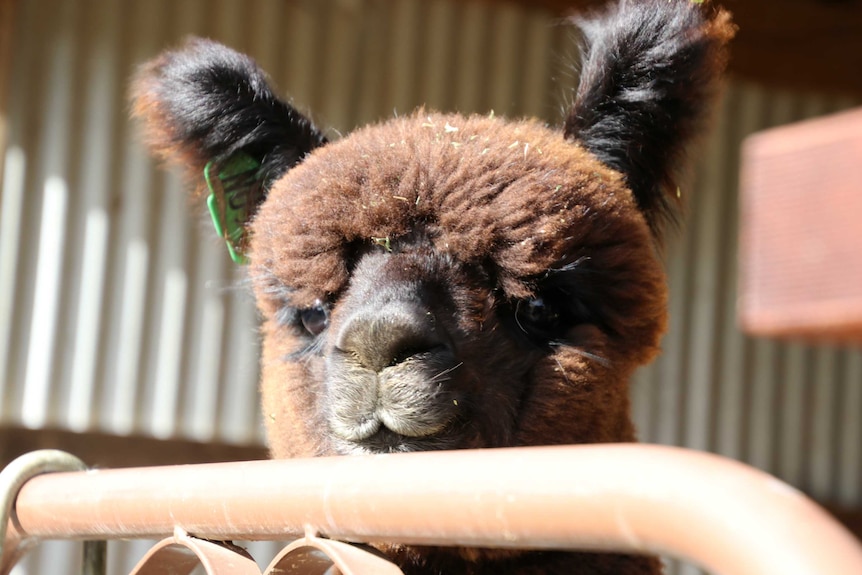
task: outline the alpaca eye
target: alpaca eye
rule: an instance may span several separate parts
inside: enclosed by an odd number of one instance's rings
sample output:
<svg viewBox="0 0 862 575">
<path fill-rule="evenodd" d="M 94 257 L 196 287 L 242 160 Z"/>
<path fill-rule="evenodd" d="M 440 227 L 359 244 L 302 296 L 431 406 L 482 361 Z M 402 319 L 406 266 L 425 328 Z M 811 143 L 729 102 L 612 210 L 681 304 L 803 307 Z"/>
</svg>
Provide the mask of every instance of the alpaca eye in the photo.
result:
<svg viewBox="0 0 862 575">
<path fill-rule="evenodd" d="M 556 307 L 551 305 L 547 301 L 540 297 L 535 299 L 519 301 L 516 308 L 516 319 L 519 326 L 526 331 L 540 335 L 547 335 L 558 327 L 560 322 L 560 314 Z"/>
<path fill-rule="evenodd" d="M 545 289 L 541 296 L 532 299 L 518 300 L 514 308 L 514 319 L 518 329 L 539 343 L 560 342 L 566 341 L 569 330 L 575 326 L 587 323 L 593 323 L 595 318 L 591 310 L 583 301 L 567 292 Z"/>
<path fill-rule="evenodd" d="M 315 336 L 319 334 L 328 326 L 329 316 L 328 311 L 322 303 L 318 302 L 312 307 L 300 311 L 300 319 L 303 327 L 310 335 Z"/>
</svg>

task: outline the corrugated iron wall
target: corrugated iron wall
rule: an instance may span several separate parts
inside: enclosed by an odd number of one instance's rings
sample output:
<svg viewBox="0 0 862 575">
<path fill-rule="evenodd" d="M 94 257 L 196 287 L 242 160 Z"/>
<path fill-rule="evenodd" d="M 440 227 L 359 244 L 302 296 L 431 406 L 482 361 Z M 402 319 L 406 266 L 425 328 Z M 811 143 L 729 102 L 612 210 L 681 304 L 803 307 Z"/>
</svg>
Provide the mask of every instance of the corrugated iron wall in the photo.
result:
<svg viewBox="0 0 862 575">
<path fill-rule="evenodd" d="M 126 83 L 135 65 L 189 34 L 208 35 L 253 55 L 271 74 L 276 85 L 336 136 L 355 126 L 410 111 L 420 103 L 436 109 L 539 116 L 555 123 L 575 78 L 568 66 L 575 49 L 571 31 L 542 10 L 450 0 L 28 0 L 17 2 L 6 115 L 8 123 L 0 219 L 0 422 L 35 427 L 51 426 L 244 443 L 263 441 L 257 406 L 256 315 L 239 269 L 232 265 L 197 207 L 189 211 L 178 177 L 157 170 L 138 143 L 127 117 Z M 671 328 L 662 358 L 639 374 L 634 388 L 635 414 L 644 440 L 708 449 L 753 463 L 824 499 L 862 506 L 862 352 L 747 339 L 735 327 L 738 150 L 742 137 L 762 128 L 849 107 L 853 101 L 769 92 L 754 86 L 731 84 L 693 184 L 682 191 L 689 196 L 690 218 L 667 255 L 672 297 Z M 22 566 L 20 573 L 45 572 L 72 561 L 78 549 L 54 542 Z M 113 548 L 112 572 L 143 554 L 140 544 Z"/>
<path fill-rule="evenodd" d="M 723 100 L 720 120 L 709 142 L 690 197 L 691 208 L 682 239 L 670 252 L 671 328 L 664 342 L 664 353 L 652 367 L 640 373 L 643 385 L 634 385 L 636 413 L 644 439 L 710 450 L 743 460 L 778 475 L 819 498 L 851 504 L 862 502 L 862 434 L 857 415 L 862 407 L 862 352 L 748 338 L 738 332 L 734 319 L 737 276 L 737 180 L 740 142 L 746 135 L 768 127 L 841 109 L 852 103 L 840 99 L 767 92 L 756 87 L 732 85 Z"/>
<path fill-rule="evenodd" d="M 191 34 L 211 36 L 254 55 L 274 80 L 336 136 L 360 124 L 412 110 L 421 101 L 434 108 L 554 116 L 551 78 L 562 61 L 556 57 L 570 32 L 549 22 L 546 14 L 474 3 L 362 1 L 229 2 L 72 0 L 58 3 L 38 1 L 19 2 L 14 53 L 9 100 L 9 146 L 6 156 L 2 233 L 3 267 L 0 307 L 0 374 L 4 387 L 0 412 L 3 421 L 86 429 L 244 442 L 263 440 L 257 415 L 255 311 L 242 284 L 243 270 L 232 266 L 202 218 L 188 216 L 182 186 L 175 175 L 156 170 L 136 140 L 127 116 L 126 83 L 135 65 Z"/>
</svg>

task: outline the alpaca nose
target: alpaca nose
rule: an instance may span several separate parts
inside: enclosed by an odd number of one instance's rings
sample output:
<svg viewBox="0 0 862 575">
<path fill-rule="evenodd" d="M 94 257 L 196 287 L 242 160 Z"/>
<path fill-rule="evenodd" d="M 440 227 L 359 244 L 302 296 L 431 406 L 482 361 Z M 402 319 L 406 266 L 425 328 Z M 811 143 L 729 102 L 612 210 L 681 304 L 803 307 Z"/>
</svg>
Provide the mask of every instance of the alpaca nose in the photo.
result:
<svg viewBox="0 0 862 575">
<path fill-rule="evenodd" d="M 378 372 L 385 368 L 402 362 L 413 356 L 445 347 L 445 342 L 436 325 L 434 314 L 418 305 L 406 303 L 389 303 L 383 310 L 359 310 L 346 321 L 339 333 L 336 343 L 338 349 L 354 356 L 363 367 Z"/>
</svg>

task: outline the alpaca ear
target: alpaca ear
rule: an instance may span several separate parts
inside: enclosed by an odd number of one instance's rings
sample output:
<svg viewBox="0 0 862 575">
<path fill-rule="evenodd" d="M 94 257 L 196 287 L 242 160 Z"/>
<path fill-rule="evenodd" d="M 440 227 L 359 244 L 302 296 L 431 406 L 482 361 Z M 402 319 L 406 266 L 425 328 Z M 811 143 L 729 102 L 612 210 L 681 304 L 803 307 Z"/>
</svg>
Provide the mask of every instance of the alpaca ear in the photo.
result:
<svg viewBox="0 0 862 575">
<path fill-rule="evenodd" d="M 192 37 L 180 50 L 165 53 L 140 68 L 132 84 L 131 94 L 133 115 L 142 120 L 146 141 L 153 153 L 167 162 L 180 165 L 198 193 L 209 187 L 210 195 L 208 202 L 218 234 L 224 236 L 235 260 L 242 260 L 241 252 L 245 241 L 245 228 L 273 183 L 312 150 L 326 143 L 326 139 L 308 119 L 291 106 L 276 97 L 268 84 L 267 77 L 250 58 L 212 41 Z"/>
<path fill-rule="evenodd" d="M 677 177 L 684 166 L 686 148 L 704 128 L 728 58 L 726 45 L 736 32 L 727 11 L 706 7 L 702 0 L 623 0 L 602 13 L 576 21 L 583 34 L 580 83 L 564 127 L 566 137 L 583 145 L 607 165 L 622 173 L 656 236 L 660 237 L 663 224 L 675 217 L 678 205 Z"/>
</svg>

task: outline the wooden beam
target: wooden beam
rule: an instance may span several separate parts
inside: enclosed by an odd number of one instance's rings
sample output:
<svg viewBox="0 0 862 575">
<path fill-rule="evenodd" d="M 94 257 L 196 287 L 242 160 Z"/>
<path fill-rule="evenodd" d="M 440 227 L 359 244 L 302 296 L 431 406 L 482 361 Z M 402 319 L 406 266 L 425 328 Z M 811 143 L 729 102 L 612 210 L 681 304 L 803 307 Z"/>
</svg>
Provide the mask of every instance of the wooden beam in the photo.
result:
<svg viewBox="0 0 862 575">
<path fill-rule="evenodd" d="M 90 467 L 107 468 L 153 466 L 268 459 L 268 452 L 265 447 L 257 445 L 234 445 L 223 443 L 202 443 L 185 440 L 162 440 L 141 436 L 119 436 L 96 432 L 77 433 L 58 429 L 29 429 L 3 425 L 0 429 L 0 469 L 21 454 L 40 449 L 59 449 L 75 455 Z"/>
<path fill-rule="evenodd" d="M 716 0 L 716 4 L 724 6 L 732 12 L 739 31 L 732 45 L 731 74 L 736 77 L 773 87 L 810 92 L 833 93 L 862 96 L 862 0 Z M 558 15 L 566 15 L 590 9 L 604 3 L 597 0 L 485 0 L 491 2 L 516 2 L 526 6 L 544 8 Z"/>
<path fill-rule="evenodd" d="M 862 95 L 862 3 L 858 0 L 831 1 L 821 0 L 728 0 L 725 5 L 734 13 L 740 29 L 733 46 L 732 72 L 739 76 L 774 86 L 821 92 L 835 92 Z"/>
</svg>

